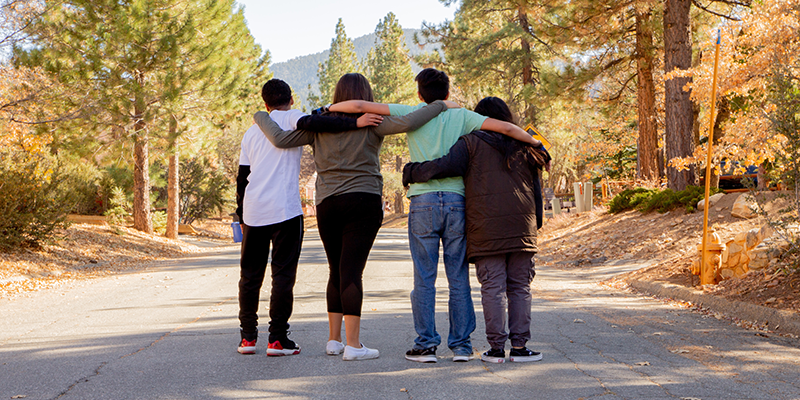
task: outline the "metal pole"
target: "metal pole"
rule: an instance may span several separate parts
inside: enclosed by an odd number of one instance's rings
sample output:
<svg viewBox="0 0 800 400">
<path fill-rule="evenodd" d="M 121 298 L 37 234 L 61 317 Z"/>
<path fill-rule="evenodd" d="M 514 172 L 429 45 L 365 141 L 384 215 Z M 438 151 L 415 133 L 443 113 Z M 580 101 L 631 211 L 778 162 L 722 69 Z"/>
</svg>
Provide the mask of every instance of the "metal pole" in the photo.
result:
<svg viewBox="0 0 800 400">
<path fill-rule="evenodd" d="M 706 161 L 705 181 L 703 231 L 700 275 L 701 285 L 714 284 L 714 272 L 711 265 L 706 265 L 707 257 L 708 218 L 710 206 L 709 202 L 710 184 L 710 177 L 713 147 L 713 131 L 715 120 L 715 113 L 717 89 L 717 80 L 721 35 L 721 30 L 718 30 L 718 36 L 716 44 L 713 74 L 708 137 L 708 149 Z"/>
</svg>

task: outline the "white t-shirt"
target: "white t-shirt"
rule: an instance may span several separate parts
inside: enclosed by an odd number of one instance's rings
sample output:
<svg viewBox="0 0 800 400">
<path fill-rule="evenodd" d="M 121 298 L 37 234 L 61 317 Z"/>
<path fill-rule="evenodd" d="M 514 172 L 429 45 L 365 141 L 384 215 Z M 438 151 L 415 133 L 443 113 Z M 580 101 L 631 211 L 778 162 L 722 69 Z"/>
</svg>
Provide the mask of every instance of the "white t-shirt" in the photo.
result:
<svg viewBox="0 0 800 400">
<path fill-rule="evenodd" d="M 239 165 L 249 165 L 251 170 L 243 201 L 243 220 L 249 226 L 264 226 L 282 222 L 303 214 L 299 189 L 299 176 L 302 147 L 282 149 L 273 146 L 255 123 L 245 134 L 242 140 Z M 299 119 L 306 115 L 298 110 L 281 111 L 277 110 L 270 112 L 271 117 L 283 130 L 294 130 Z"/>
</svg>

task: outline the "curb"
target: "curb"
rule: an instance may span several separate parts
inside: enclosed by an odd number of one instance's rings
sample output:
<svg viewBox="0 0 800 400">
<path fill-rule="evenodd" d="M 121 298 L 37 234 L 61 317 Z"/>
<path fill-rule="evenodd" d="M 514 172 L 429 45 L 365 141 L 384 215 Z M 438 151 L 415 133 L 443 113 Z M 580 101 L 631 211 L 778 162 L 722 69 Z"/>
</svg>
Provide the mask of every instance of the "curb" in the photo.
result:
<svg viewBox="0 0 800 400">
<path fill-rule="evenodd" d="M 632 280 L 627 283 L 633 288 L 652 295 L 687 301 L 744 320 L 759 322 L 767 325 L 771 331 L 778 333 L 789 333 L 800 336 L 800 314 L 789 311 L 780 310 L 706 294 L 699 291 L 676 285 L 665 284 Z"/>
</svg>

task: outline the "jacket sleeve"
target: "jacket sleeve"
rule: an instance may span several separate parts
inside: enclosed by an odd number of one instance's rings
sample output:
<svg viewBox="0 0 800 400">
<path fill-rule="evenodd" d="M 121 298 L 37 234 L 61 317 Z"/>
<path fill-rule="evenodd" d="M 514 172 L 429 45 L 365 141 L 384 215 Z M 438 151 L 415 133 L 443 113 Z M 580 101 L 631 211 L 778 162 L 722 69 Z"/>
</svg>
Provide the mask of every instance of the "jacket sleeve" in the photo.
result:
<svg viewBox="0 0 800 400">
<path fill-rule="evenodd" d="M 447 110 L 447 107 L 443 101 L 437 100 L 409 114 L 402 116 L 385 116 L 382 123 L 371 130 L 380 136 L 382 136 L 412 131 L 418 129 L 442 112 Z"/>
<path fill-rule="evenodd" d="M 254 120 L 268 140 L 276 147 L 281 148 L 291 148 L 313 143 L 315 135 L 315 133 L 307 130 L 299 129 L 291 131 L 283 131 L 278 124 L 273 121 L 267 112 L 260 111 L 254 114 Z"/>
<path fill-rule="evenodd" d="M 243 199 L 245 194 L 245 190 L 248 183 L 248 178 L 251 170 L 249 165 L 239 165 L 239 168 L 236 180 L 237 184 L 236 197 L 237 204 L 236 213 L 238 217 L 240 223 L 244 223 L 243 218 Z"/>
<path fill-rule="evenodd" d="M 404 166 L 403 173 L 403 185 L 407 186 L 411 183 L 415 183 L 426 182 L 433 179 L 438 179 L 459 176 L 463 176 L 467 171 L 469 164 L 469 150 L 468 150 L 466 141 L 462 136 L 446 155 L 437 159 L 431 161 L 408 163 Z"/>
<path fill-rule="evenodd" d="M 356 118 L 325 115 L 308 115 L 300 118 L 297 122 L 297 129 L 315 132 L 324 132 L 337 133 L 354 130 L 358 129 Z"/>
<path fill-rule="evenodd" d="M 541 183 L 541 176 L 538 169 L 533 169 L 533 191 L 535 207 L 536 207 L 535 211 L 537 223 L 537 229 L 541 228 L 543 224 L 543 201 Z"/>
</svg>

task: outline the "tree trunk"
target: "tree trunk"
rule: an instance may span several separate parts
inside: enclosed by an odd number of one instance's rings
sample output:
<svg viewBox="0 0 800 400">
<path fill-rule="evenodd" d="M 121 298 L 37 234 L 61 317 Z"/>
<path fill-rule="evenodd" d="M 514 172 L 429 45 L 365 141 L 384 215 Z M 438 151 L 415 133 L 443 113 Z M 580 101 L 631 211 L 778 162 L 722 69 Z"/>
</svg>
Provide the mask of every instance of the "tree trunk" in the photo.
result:
<svg viewBox="0 0 800 400">
<path fill-rule="evenodd" d="M 404 193 L 401 191 L 397 191 L 395 195 L 393 207 L 395 214 L 404 214 L 404 201 L 403 203 Z M 396 155 L 396 171 L 401 172 L 402 174 L 403 162 L 402 158 L 400 155 Z"/>
<path fill-rule="evenodd" d="M 637 93 L 639 133 L 638 142 L 638 178 L 654 182 L 660 178 L 657 161 L 658 135 L 656 122 L 655 99 L 655 87 L 653 77 L 653 34 L 650 24 L 651 12 L 649 9 L 641 12 L 636 11 L 636 52 L 638 89 Z"/>
<path fill-rule="evenodd" d="M 180 193 L 179 188 L 179 156 L 176 147 L 178 145 L 173 145 L 172 153 L 169 158 L 168 183 L 168 195 L 167 218 L 166 237 L 173 239 L 178 239 L 179 215 L 179 197 Z"/>
<path fill-rule="evenodd" d="M 149 158 L 148 139 L 147 134 L 144 128 L 144 122 L 140 120 L 136 122 L 135 127 L 136 130 L 134 148 L 134 193 L 133 206 L 134 228 L 140 231 L 148 233 L 152 233 L 153 229 L 150 211 L 150 193 L 149 170 Z"/>
<path fill-rule="evenodd" d="M 691 78 L 673 78 L 665 82 L 665 137 L 668 187 L 674 190 L 683 190 L 689 185 L 695 183 L 695 165 L 690 165 L 688 169 L 680 171 L 669 164 L 672 159 L 691 156 L 693 152 L 692 133 L 692 104 L 690 98 L 690 92 L 682 89 L 689 82 Z M 692 60 L 692 45 L 690 35 L 690 16 L 691 0 L 666 0 L 664 14 L 665 72 L 690 69 Z"/>
<path fill-rule="evenodd" d="M 721 125 L 726 122 L 730 117 L 730 107 L 728 99 L 724 97 L 722 97 L 719 102 L 713 129 L 713 141 L 714 149 L 716 149 L 725 133 Z M 719 160 L 713 161 L 712 159 L 712 166 L 710 182 L 710 187 L 719 188 L 719 176 L 716 172 L 714 166 L 719 163 Z"/>
<path fill-rule="evenodd" d="M 530 43 L 524 36 L 521 41 L 521 45 L 523 53 L 522 62 L 522 80 L 523 88 L 535 85 L 533 74 L 534 70 L 533 65 L 533 61 L 531 53 Z M 519 24 L 523 31 L 530 35 L 531 35 L 530 26 L 527 15 L 527 11 L 524 6 L 518 7 L 518 14 Z M 536 125 L 536 114 L 534 106 L 530 102 L 526 102 L 526 108 L 524 111 L 524 115 L 528 123 Z"/>
</svg>

